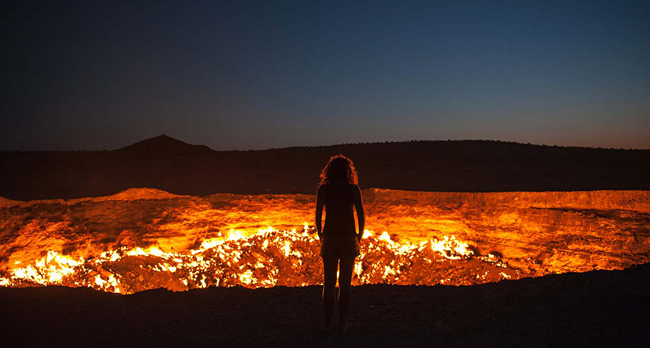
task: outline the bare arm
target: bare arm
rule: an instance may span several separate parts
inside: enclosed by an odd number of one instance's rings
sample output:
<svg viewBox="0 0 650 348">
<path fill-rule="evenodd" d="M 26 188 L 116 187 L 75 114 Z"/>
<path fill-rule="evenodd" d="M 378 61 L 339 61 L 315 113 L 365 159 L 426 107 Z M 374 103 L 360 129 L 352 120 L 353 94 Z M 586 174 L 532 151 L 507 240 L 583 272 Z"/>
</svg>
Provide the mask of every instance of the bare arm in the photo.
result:
<svg viewBox="0 0 650 348">
<path fill-rule="evenodd" d="M 358 239 L 361 240 L 365 229 L 365 215 L 363 205 L 362 197 L 360 189 L 357 184 L 355 185 L 354 194 L 354 203 L 357 213 L 358 222 L 359 230 L 357 236 Z"/>
<path fill-rule="evenodd" d="M 315 220 L 318 236 L 321 241 L 322 239 L 322 216 L 324 200 L 324 189 L 322 189 L 322 186 L 319 186 L 317 194 L 316 207 L 316 213 Z"/>
</svg>

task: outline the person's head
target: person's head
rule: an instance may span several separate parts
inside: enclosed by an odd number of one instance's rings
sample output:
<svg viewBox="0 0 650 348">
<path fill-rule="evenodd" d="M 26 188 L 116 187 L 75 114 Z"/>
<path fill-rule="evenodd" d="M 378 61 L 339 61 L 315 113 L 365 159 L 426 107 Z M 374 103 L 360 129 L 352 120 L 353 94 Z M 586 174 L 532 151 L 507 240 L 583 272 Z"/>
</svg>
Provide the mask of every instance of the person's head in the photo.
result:
<svg viewBox="0 0 650 348">
<path fill-rule="evenodd" d="M 341 155 L 332 156 L 320 174 L 321 181 L 320 182 L 321 185 L 336 182 L 345 182 L 351 184 L 358 184 L 358 180 L 356 170 L 352 161 L 345 156 L 340 154 Z"/>
</svg>

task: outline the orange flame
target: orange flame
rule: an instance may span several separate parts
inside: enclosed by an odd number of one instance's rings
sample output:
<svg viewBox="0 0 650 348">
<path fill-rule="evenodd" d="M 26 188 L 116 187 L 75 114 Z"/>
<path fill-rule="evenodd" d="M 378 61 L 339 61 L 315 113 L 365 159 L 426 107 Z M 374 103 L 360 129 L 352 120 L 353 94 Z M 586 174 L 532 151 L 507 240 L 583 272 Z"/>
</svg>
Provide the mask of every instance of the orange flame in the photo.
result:
<svg viewBox="0 0 650 348">
<path fill-rule="evenodd" d="M 322 284 L 322 273 L 318 250 L 319 243 L 312 228 L 305 223 L 302 231 L 292 230 L 279 231 L 270 227 L 250 236 L 239 230 L 231 230 L 227 236 L 202 241 L 199 248 L 180 253 L 164 252 L 157 247 L 108 250 L 94 257 L 75 258 L 52 251 L 45 257 L 27 265 L 18 264 L 9 270 L 7 277 L 0 278 L 0 286 L 64 285 L 89 287 L 100 290 L 118 293 L 132 293 L 148 289 L 162 287 L 177 291 L 210 286 L 223 286 L 270 287 L 278 285 L 291 286 L 301 286 Z M 472 260 L 473 253 L 466 243 L 457 241 L 454 236 L 439 241 L 435 239 L 417 244 L 394 242 L 386 231 L 377 239 L 371 231 L 366 230 L 363 235 L 362 250 L 354 269 L 354 284 L 382 283 L 393 284 L 417 284 L 428 285 L 453 282 L 448 276 L 435 276 L 441 272 L 430 272 L 442 264 L 448 269 L 450 261 Z M 519 276 L 519 272 L 485 258 L 475 260 L 482 263 L 493 273 L 491 278 L 506 279 Z M 461 283 L 476 282 L 467 275 L 463 279 L 455 278 Z"/>
</svg>

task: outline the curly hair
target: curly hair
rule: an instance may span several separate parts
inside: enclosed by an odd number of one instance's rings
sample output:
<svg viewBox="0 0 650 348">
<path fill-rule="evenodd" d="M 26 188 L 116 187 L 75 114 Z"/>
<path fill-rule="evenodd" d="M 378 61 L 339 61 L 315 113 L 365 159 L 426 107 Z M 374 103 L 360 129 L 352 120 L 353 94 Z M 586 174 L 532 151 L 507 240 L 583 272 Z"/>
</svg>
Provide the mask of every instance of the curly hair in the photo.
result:
<svg viewBox="0 0 650 348">
<path fill-rule="evenodd" d="M 358 181 L 357 173 L 354 165 L 351 159 L 341 154 L 331 157 L 326 165 L 323 169 L 320 175 L 321 180 L 320 185 L 328 184 L 334 182 L 345 182 L 356 185 Z"/>
</svg>

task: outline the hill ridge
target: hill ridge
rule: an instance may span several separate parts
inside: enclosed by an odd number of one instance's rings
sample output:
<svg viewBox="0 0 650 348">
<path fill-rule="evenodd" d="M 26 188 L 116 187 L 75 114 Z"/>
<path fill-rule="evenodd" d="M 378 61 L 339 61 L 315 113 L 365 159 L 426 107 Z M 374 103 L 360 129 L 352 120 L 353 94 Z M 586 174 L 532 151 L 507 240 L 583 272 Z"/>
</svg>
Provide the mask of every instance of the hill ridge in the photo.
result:
<svg viewBox="0 0 650 348">
<path fill-rule="evenodd" d="M 131 155 L 149 157 L 153 156 L 157 157 L 174 156 L 188 156 L 207 155 L 214 151 L 205 145 L 193 145 L 169 136 L 163 134 L 158 136 L 146 139 L 112 151 L 122 152 Z"/>
<path fill-rule="evenodd" d="M 557 191 L 626 190 L 650 190 L 650 150 L 634 150 L 547 146 L 495 141 L 415 141 L 286 148 L 244 151 L 214 151 L 206 146 L 188 144 L 165 135 L 148 139 L 116 150 L 95 152 L 0 152 L 0 196 L 15 200 L 64 199 L 105 196 L 133 187 L 148 187 L 184 195 L 204 196 L 215 193 L 257 194 L 262 193 L 313 193 L 317 190 L 319 173 L 332 155 L 344 154 L 353 160 L 359 173 L 359 182 L 362 189 L 373 187 L 398 190 L 448 192 Z"/>
</svg>

